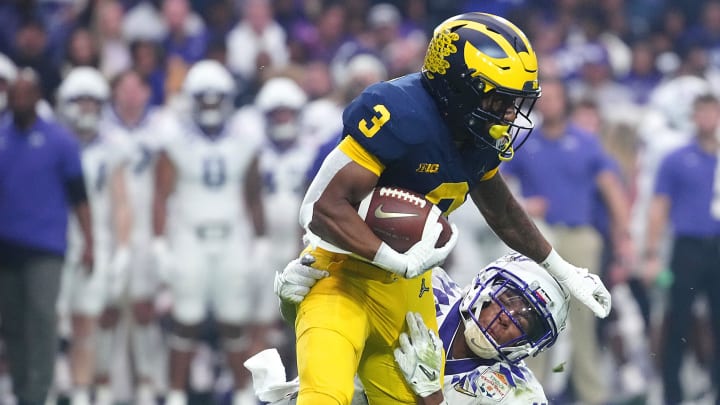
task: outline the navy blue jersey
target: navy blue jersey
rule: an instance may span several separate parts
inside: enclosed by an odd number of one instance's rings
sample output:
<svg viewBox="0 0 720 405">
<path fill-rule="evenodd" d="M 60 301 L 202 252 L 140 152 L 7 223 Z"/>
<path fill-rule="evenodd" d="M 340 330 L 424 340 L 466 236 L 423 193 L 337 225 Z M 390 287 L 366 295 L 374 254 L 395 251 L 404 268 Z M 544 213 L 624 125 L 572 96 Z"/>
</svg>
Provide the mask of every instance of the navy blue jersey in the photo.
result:
<svg viewBox="0 0 720 405">
<path fill-rule="evenodd" d="M 380 178 L 377 186 L 394 186 L 408 189 L 423 194 L 432 202 L 437 204 L 446 215 L 463 203 L 469 190 L 479 182 L 495 175 L 500 162 L 497 151 L 491 148 L 459 147 L 455 144 L 449 128 L 440 115 L 431 96 L 423 89 L 420 73 L 414 73 L 391 81 L 378 83 L 369 87 L 345 109 L 343 114 L 344 132 L 378 161 Z"/>
</svg>

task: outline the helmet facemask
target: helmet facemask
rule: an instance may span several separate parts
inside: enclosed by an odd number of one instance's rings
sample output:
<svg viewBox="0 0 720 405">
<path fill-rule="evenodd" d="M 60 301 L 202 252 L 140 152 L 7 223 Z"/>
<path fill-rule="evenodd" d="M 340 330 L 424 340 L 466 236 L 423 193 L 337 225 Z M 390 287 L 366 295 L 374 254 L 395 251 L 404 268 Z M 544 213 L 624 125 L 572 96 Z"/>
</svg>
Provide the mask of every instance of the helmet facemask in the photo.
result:
<svg viewBox="0 0 720 405">
<path fill-rule="evenodd" d="M 206 132 L 215 133 L 221 128 L 228 117 L 232 114 L 233 108 L 231 95 L 213 91 L 206 91 L 193 95 L 193 117 L 197 125 Z"/>
<path fill-rule="evenodd" d="M 294 109 L 286 107 L 280 107 L 272 110 L 266 114 L 267 120 L 267 134 L 269 139 L 277 146 L 281 148 L 287 147 L 293 144 L 298 138 L 300 130 L 298 119 L 298 111 Z"/>
<path fill-rule="evenodd" d="M 89 142 L 96 137 L 99 128 L 104 100 L 100 100 L 90 96 L 83 95 L 67 100 L 60 101 L 60 112 L 62 120 L 72 129 L 83 142 Z"/>
<path fill-rule="evenodd" d="M 491 268 L 485 270 L 476 278 L 472 287 L 463 299 L 460 309 L 465 325 L 465 336 L 469 349 L 482 358 L 496 358 L 512 363 L 516 363 L 526 357 L 534 355 L 553 344 L 557 336 L 557 331 L 551 313 L 543 306 L 541 297 L 535 294 L 537 287 L 530 286 L 511 273 L 501 268 Z M 495 356 L 489 356 L 492 352 L 491 347 L 495 349 Z"/>
<path fill-rule="evenodd" d="M 463 117 L 464 128 L 471 136 L 475 147 L 491 147 L 498 151 L 499 159 L 505 161 L 512 159 L 514 155 L 514 151 L 520 148 L 528 138 L 534 126 L 530 114 L 538 97 L 521 95 L 516 92 L 494 86 L 480 77 L 475 77 L 476 84 L 470 88 L 477 89 L 490 89 L 478 95 L 479 105 Z"/>
</svg>

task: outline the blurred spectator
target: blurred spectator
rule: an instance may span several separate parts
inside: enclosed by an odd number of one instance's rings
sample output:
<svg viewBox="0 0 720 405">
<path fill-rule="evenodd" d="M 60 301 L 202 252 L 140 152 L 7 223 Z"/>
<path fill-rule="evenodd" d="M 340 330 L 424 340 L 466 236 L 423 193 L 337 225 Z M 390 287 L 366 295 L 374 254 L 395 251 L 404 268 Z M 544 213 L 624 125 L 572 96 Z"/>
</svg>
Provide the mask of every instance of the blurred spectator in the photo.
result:
<svg viewBox="0 0 720 405">
<path fill-rule="evenodd" d="M 371 47 L 377 52 L 382 53 L 385 48 L 393 41 L 400 36 L 400 28 L 402 21 L 402 17 L 397 7 L 389 3 L 380 3 L 373 6 L 368 10 L 367 17 L 367 24 L 368 30 L 372 35 L 372 42 Z"/>
<path fill-rule="evenodd" d="M 578 77 L 568 83 L 569 96 L 571 101 L 576 102 L 582 99 L 590 99 L 597 103 L 604 115 L 610 116 L 632 104 L 632 99 L 630 91 L 615 80 L 607 49 L 602 44 L 592 43 L 582 46 L 579 50 L 583 58 Z"/>
<path fill-rule="evenodd" d="M 682 38 L 682 43 L 697 43 L 707 50 L 710 63 L 715 66 L 720 66 L 720 1 L 716 0 L 711 0 L 702 2 L 702 8 L 698 23 L 690 27 L 684 34 Z"/>
<path fill-rule="evenodd" d="M 688 21 L 687 16 L 682 9 L 678 7 L 678 4 L 668 4 L 656 26 L 651 32 L 653 33 L 653 45 L 658 53 L 671 52 L 678 52 L 682 46 L 681 41 L 685 34 L 688 28 Z"/>
<path fill-rule="evenodd" d="M 700 44 L 691 44 L 678 55 L 682 62 L 676 71 L 659 84 L 649 95 L 649 106 L 663 113 L 669 126 L 681 132 L 680 137 L 687 138 L 692 129 L 691 113 L 693 100 L 699 95 L 709 91 L 715 93 L 720 92 L 720 78 L 717 67 L 709 66 L 707 52 Z"/>
<path fill-rule="evenodd" d="M 204 58 L 207 47 L 207 34 L 204 22 L 197 14 L 193 13 L 187 0 L 163 0 L 162 7 L 162 15 L 167 25 L 167 31 L 166 36 L 163 42 L 163 47 L 168 58 L 178 57 L 188 65 Z"/>
<path fill-rule="evenodd" d="M 664 158 L 660 167 L 649 212 L 645 253 L 645 277 L 653 282 L 664 266 L 665 255 L 661 244 L 668 229 L 672 229 L 672 246 L 669 259 L 669 266 L 673 281 L 670 287 L 665 320 L 665 333 L 661 360 L 665 404 L 680 404 L 684 398 L 684 392 L 680 383 L 679 372 L 688 344 L 692 320 L 691 311 L 694 302 L 702 292 L 707 296 L 710 309 L 710 326 L 714 339 L 714 359 L 710 372 L 713 387 L 720 387 L 720 347 L 717 340 L 720 335 L 720 296 L 715 288 L 720 282 L 720 253 L 717 246 L 720 241 L 720 202 L 718 198 L 720 187 L 718 173 L 718 141 L 716 134 L 720 124 L 720 101 L 713 95 L 701 95 L 694 100 L 692 117 L 695 125 L 694 138 L 690 144 L 674 151 Z"/>
<path fill-rule="evenodd" d="M 368 12 L 368 31 L 359 40 L 366 52 L 371 52 L 377 55 L 383 60 L 389 71 L 389 76 L 396 77 L 418 71 L 421 66 L 427 46 L 427 35 L 423 32 L 403 25 L 404 20 L 396 7 L 388 3 L 382 3 L 372 6 Z"/>
<path fill-rule="evenodd" d="M 404 3 L 403 13 L 405 18 L 401 27 L 401 34 L 405 36 L 411 32 L 420 32 L 428 36 L 432 33 L 433 27 L 429 24 L 428 7 L 428 0 L 406 0 Z"/>
<path fill-rule="evenodd" d="M 40 21 L 36 20 L 29 20 L 20 26 L 15 36 L 13 52 L 10 56 L 18 67 L 29 67 L 36 71 L 41 79 L 42 92 L 41 97 L 49 100 L 52 104 L 54 99 L 55 93 L 61 79 L 59 68 L 51 56 L 49 47 L 47 34 L 44 27 Z"/>
<path fill-rule="evenodd" d="M 47 34 L 48 51 L 53 61 L 57 64 L 61 63 L 66 56 L 66 46 L 72 32 L 79 26 L 85 26 L 89 23 L 85 19 L 90 15 L 86 11 L 92 9 L 92 3 L 85 0 L 36 0 L 27 3 L 35 3 L 34 7 L 37 16 L 44 27 Z"/>
<path fill-rule="evenodd" d="M 20 26 L 29 18 L 33 17 L 33 13 L 35 5 L 31 2 L 19 0 L 9 0 L 0 2 L 0 21 L 3 21 L 0 25 L 0 52 L 9 55 L 13 53 L 13 48 L 14 38 Z"/>
<path fill-rule="evenodd" d="M 555 247 L 561 255 L 568 257 L 580 266 L 594 272 L 599 271 L 602 240 L 592 225 L 592 202 L 596 188 L 601 192 L 611 214 L 612 240 L 619 254 L 625 251 L 624 245 L 629 242 L 627 229 L 628 205 L 624 193 L 612 172 L 606 166 L 605 154 L 596 135 L 589 134 L 568 122 L 569 102 L 563 82 L 545 79 L 543 83 L 543 97 L 538 102 L 537 109 L 542 119 L 542 124 L 524 146 L 523 152 L 501 166 L 503 173 L 516 179 L 519 183 L 528 213 L 547 224 Z M 596 334 L 596 318 L 580 306 L 571 306 L 570 317 L 570 333 L 571 355 L 568 361 L 572 371 L 570 375 L 577 399 L 584 404 L 605 404 L 609 395 L 608 386 L 599 383 L 605 380 L 597 366 L 600 346 Z M 541 382 L 546 382 L 552 367 L 535 358 L 529 365 L 538 376 Z"/>
<path fill-rule="evenodd" d="M 305 12 L 304 3 L 296 0 L 277 0 L 273 2 L 275 20 L 276 20 L 286 33 L 291 33 L 298 24 L 307 24 L 307 17 Z"/>
<path fill-rule="evenodd" d="M 136 40 L 130 44 L 130 48 L 132 61 L 132 67 L 151 85 L 151 105 L 156 106 L 162 105 L 165 101 L 165 82 L 167 75 L 165 69 L 165 65 L 164 56 L 159 43 L 151 40 Z"/>
<path fill-rule="evenodd" d="M 61 68 L 63 76 L 67 75 L 69 71 L 76 67 L 83 66 L 93 67 L 97 68 L 99 66 L 100 58 L 98 43 L 92 33 L 87 28 L 81 27 L 72 32 L 67 43 L 67 49 L 64 64 Z"/>
<path fill-rule="evenodd" d="M 56 305 L 60 284 L 61 270 L 66 247 L 68 212 L 72 209 L 77 216 L 85 245 L 80 261 L 88 268 L 93 265 L 93 245 L 90 216 L 77 141 L 58 123 L 37 117 L 36 106 L 41 97 L 39 77 L 30 68 L 19 69 L 17 77 L 10 87 L 9 97 L 11 117 L 0 122 L 0 225 L 0 314 L 3 338 L 6 344 L 14 392 L 19 404 L 43 405 L 52 382 L 54 362 L 57 349 L 57 322 Z"/>
<path fill-rule="evenodd" d="M 237 18 L 230 1 L 216 0 L 210 2 L 205 6 L 204 19 L 206 23 L 208 51 L 212 47 L 222 43 L 224 49 L 227 36 L 232 29 Z"/>
<path fill-rule="evenodd" d="M 662 74 L 657 68 L 657 56 L 654 49 L 647 40 L 639 40 L 634 43 L 632 47 L 632 59 L 630 69 L 628 73 L 620 78 L 619 83 L 627 88 L 632 93 L 632 102 L 639 105 L 643 105 L 647 103 L 651 92 L 662 81 Z"/>
<path fill-rule="evenodd" d="M 5 114 L 8 109 L 9 104 L 8 99 L 8 92 L 11 84 L 14 80 L 17 74 L 16 67 L 12 61 L 4 55 L 0 53 L 0 123 L 5 118 Z"/>
<path fill-rule="evenodd" d="M 348 33 L 346 28 L 347 16 L 345 7 L 343 3 L 332 0 L 328 0 L 317 16 L 312 21 L 313 23 L 309 31 L 301 37 L 302 43 L 307 59 L 313 61 L 321 61 L 329 64 L 335 56 L 337 52 L 346 42 L 355 40 Z"/>
<path fill-rule="evenodd" d="M 104 76 L 108 78 L 113 78 L 119 73 L 129 68 L 131 63 L 128 45 L 123 37 L 122 26 L 125 16 L 124 11 L 120 3 L 115 0 L 100 1 L 95 14 L 94 29 L 100 45 L 99 56 L 100 60 L 99 67 Z"/>
<path fill-rule="evenodd" d="M 262 70 L 271 68 L 278 69 L 283 67 L 288 63 L 289 55 L 286 43 L 286 34 L 282 27 L 274 20 L 271 0 L 248 0 L 243 3 L 242 18 L 227 36 L 227 65 L 230 70 L 241 82 L 250 83 L 255 83 Z"/>
<path fill-rule="evenodd" d="M 150 2 L 145 1 L 133 7 L 127 11 L 123 20 L 122 28 L 123 38 L 129 43 L 137 41 L 149 41 L 160 42 L 166 37 L 168 29 L 167 24 L 154 6 Z"/>
<path fill-rule="evenodd" d="M 310 100 L 318 100 L 331 94 L 334 88 L 333 77 L 328 65 L 320 61 L 313 61 L 304 65 L 304 73 L 300 83 Z"/>
</svg>

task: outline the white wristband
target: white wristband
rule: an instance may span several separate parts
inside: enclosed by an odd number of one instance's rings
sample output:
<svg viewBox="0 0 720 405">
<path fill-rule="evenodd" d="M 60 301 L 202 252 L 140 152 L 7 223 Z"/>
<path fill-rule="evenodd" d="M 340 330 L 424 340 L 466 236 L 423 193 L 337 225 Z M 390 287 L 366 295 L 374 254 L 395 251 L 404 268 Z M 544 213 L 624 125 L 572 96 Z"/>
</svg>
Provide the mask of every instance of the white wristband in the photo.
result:
<svg viewBox="0 0 720 405">
<path fill-rule="evenodd" d="M 373 263 L 384 269 L 400 275 L 404 275 L 407 269 L 407 259 L 404 255 L 396 251 L 384 242 L 382 242 L 375 255 Z"/>
<path fill-rule="evenodd" d="M 544 268 L 560 282 L 566 280 L 570 275 L 570 269 L 575 268 L 571 265 L 560 256 L 553 247 L 548 256 L 541 262 L 539 264 Z"/>
</svg>

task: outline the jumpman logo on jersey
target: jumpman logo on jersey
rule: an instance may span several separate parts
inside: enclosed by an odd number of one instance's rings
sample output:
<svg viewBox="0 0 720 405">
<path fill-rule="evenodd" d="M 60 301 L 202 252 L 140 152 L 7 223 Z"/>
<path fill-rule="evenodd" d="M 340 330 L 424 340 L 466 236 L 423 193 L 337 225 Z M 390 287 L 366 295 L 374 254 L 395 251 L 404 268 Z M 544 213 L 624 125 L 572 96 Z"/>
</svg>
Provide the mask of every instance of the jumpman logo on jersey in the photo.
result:
<svg viewBox="0 0 720 405">
<path fill-rule="evenodd" d="M 431 291 L 430 290 L 426 285 L 426 283 L 424 277 L 421 281 L 421 283 L 419 295 L 418 297 L 421 299 L 425 292 Z"/>
</svg>

